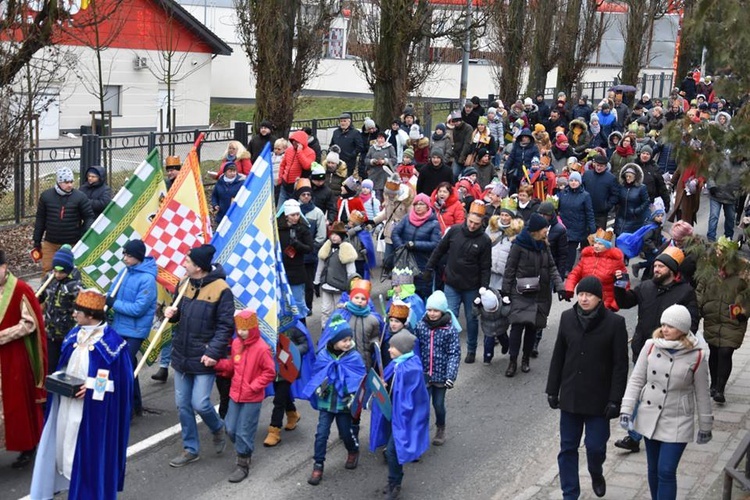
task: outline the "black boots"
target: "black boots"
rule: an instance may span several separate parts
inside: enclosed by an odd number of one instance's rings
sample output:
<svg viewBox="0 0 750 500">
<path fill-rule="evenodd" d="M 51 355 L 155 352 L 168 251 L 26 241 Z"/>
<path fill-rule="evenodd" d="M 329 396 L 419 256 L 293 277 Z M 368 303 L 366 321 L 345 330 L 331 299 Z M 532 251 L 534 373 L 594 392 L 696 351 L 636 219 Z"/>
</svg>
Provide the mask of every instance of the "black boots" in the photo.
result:
<svg viewBox="0 0 750 500">
<path fill-rule="evenodd" d="M 34 447 L 33 449 L 21 452 L 14 462 L 12 463 L 11 467 L 14 469 L 21 469 L 26 467 L 33 462 L 35 449 Z"/>
<path fill-rule="evenodd" d="M 517 360 L 512 358 L 509 362 L 509 364 L 505 374 L 506 377 L 512 377 L 516 374 L 517 368 Z"/>
<path fill-rule="evenodd" d="M 528 373 L 530 370 L 529 357 L 527 356 L 523 356 L 522 358 L 521 371 L 524 373 Z"/>
<path fill-rule="evenodd" d="M 597 497 L 604 497 L 606 494 L 606 483 L 605 479 L 603 475 L 596 476 L 592 476 L 592 487 L 594 492 Z"/>
<path fill-rule="evenodd" d="M 467 354 L 464 361 L 467 364 L 471 364 L 475 362 L 476 355 L 475 352 L 467 352 Z"/>
<path fill-rule="evenodd" d="M 168 377 L 168 368 L 164 367 L 160 367 L 156 373 L 151 376 L 151 379 L 157 381 L 162 382 L 166 382 Z"/>
</svg>

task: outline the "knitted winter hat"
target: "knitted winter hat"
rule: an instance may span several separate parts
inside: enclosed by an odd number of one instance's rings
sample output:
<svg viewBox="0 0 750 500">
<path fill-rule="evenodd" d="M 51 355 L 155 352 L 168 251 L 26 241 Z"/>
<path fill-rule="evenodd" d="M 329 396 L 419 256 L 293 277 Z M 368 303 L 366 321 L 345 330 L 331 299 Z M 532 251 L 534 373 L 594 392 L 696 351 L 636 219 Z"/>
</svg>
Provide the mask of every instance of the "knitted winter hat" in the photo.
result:
<svg viewBox="0 0 750 500">
<path fill-rule="evenodd" d="M 66 182 L 70 182 L 74 181 L 74 176 L 73 172 L 70 168 L 66 167 L 59 167 L 56 172 L 56 182 L 59 183 Z"/>
<path fill-rule="evenodd" d="M 675 304 L 665 309 L 661 316 L 660 323 L 671 326 L 682 332 L 687 333 L 689 332 L 692 324 L 692 319 L 689 311 L 684 305 Z"/>
<path fill-rule="evenodd" d="M 437 310 L 443 312 L 448 312 L 448 302 L 446 297 L 443 291 L 438 290 L 432 293 L 428 298 L 425 305 L 426 309 L 430 309 Z"/>
<path fill-rule="evenodd" d="M 54 269 L 64 272 L 69 274 L 73 269 L 75 264 L 74 261 L 74 256 L 70 245 L 64 244 L 54 255 L 52 263 Z"/>
<path fill-rule="evenodd" d="M 441 130 L 444 136 L 445 132 L 446 134 L 447 129 L 446 125 L 443 123 L 438 123 L 435 128 L 437 130 Z"/>
<path fill-rule="evenodd" d="M 593 158 L 593 161 L 598 164 L 601 164 L 606 165 L 608 162 L 606 156 L 599 154 Z"/>
<path fill-rule="evenodd" d="M 409 148 L 404 149 L 403 153 L 403 157 L 406 158 L 407 157 L 413 159 L 414 159 L 415 154 L 413 148 L 409 147 Z"/>
<path fill-rule="evenodd" d="M 569 182 L 572 181 L 576 181 L 580 183 L 582 182 L 582 178 L 580 173 L 576 171 L 575 171 L 571 173 L 569 177 Z"/>
<path fill-rule="evenodd" d="M 603 296 L 602 286 L 601 282 L 597 277 L 593 276 L 586 276 L 579 282 L 576 288 L 576 293 L 586 292 L 594 295 L 601 299 Z"/>
<path fill-rule="evenodd" d="M 662 253 L 657 256 L 655 260 L 660 262 L 669 268 L 672 272 L 677 273 L 681 264 L 684 259 L 684 254 L 682 250 L 674 246 L 668 246 Z"/>
<path fill-rule="evenodd" d="M 683 240 L 687 237 L 692 236 L 693 232 L 693 227 L 686 221 L 681 220 L 674 223 L 671 230 L 672 238 L 678 245 L 681 245 Z"/>
<path fill-rule="evenodd" d="M 211 262 L 216 251 L 216 248 L 210 244 L 206 244 L 193 248 L 188 252 L 188 256 L 196 266 L 205 271 L 210 272 L 212 268 Z"/>
<path fill-rule="evenodd" d="M 661 215 L 662 216 L 666 214 L 665 210 L 661 208 L 656 208 L 651 212 L 650 216 L 650 220 L 652 221 L 657 217 Z"/>
<path fill-rule="evenodd" d="M 415 196 L 412 202 L 412 206 L 420 202 L 423 203 L 429 207 L 431 203 L 430 197 L 423 193 L 420 193 Z"/>
<path fill-rule="evenodd" d="M 410 128 L 409 134 L 409 138 L 413 140 L 417 140 L 421 138 L 422 136 L 419 125 L 415 124 L 412 124 Z"/>
<path fill-rule="evenodd" d="M 139 239 L 134 239 L 127 242 L 123 247 L 123 253 L 128 255 L 142 262 L 145 258 L 146 254 L 146 247 L 143 241 Z"/>
<path fill-rule="evenodd" d="M 374 188 L 374 184 L 372 180 L 370 179 L 366 179 L 361 183 L 361 187 L 364 188 L 372 190 Z"/>
<path fill-rule="evenodd" d="M 527 223 L 527 228 L 529 232 L 535 232 L 543 229 L 549 227 L 549 222 L 541 215 L 537 213 L 532 213 Z"/>
<path fill-rule="evenodd" d="M 499 303 L 497 296 L 492 290 L 482 287 L 479 290 L 482 307 L 485 311 L 489 312 L 493 312 L 497 310 Z"/>
<path fill-rule="evenodd" d="M 340 161 L 340 158 L 338 153 L 334 151 L 330 151 L 327 155 L 326 158 L 326 162 L 336 163 L 337 165 Z"/>
<path fill-rule="evenodd" d="M 639 153 L 648 153 L 651 157 L 653 154 L 653 150 L 650 146 L 646 145 L 645 145 L 643 146 L 642 146 Z"/>
<path fill-rule="evenodd" d="M 497 114 L 497 109 L 494 107 L 489 107 L 487 110 L 487 115 L 492 114 Z"/>
<path fill-rule="evenodd" d="M 482 116 L 478 118 L 478 124 L 487 125 L 488 123 L 488 119 L 486 116 Z"/>
<path fill-rule="evenodd" d="M 235 324 L 237 330 L 248 330 L 258 329 L 258 321 L 257 314 L 253 311 L 249 309 L 243 309 L 235 312 L 234 318 Z"/>
<path fill-rule="evenodd" d="M 297 200 L 291 199 L 287 199 L 283 204 L 284 215 L 292 215 L 301 213 L 300 204 Z"/>
<path fill-rule="evenodd" d="M 416 338 L 414 335 L 405 330 L 403 330 L 391 337 L 389 341 L 390 346 L 396 349 L 399 353 L 404 354 L 411 352 L 413 349 L 415 344 Z"/>
<path fill-rule="evenodd" d="M 545 127 L 540 123 L 538 123 L 534 125 L 534 132 L 537 133 L 543 132 L 546 130 Z"/>
<path fill-rule="evenodd" d="M 331 331 L 331 336 L 328 344 L 333 345 L 342 340 L 349 337 L 352 337 L 352 331 L 350 326 L 346 320 L 340 315 L 336 313 L 330 320 L 327 326 Z"/>
<path fill-rule="evenodd" d="M 315 180 L 324 180 L 326 173 L 326 169 L 320 164 L 314 161 L 311 165 L 311 178 Z"/>
<path fill-rule="evenodd" d="M 366 117 L 364 120 L 364 128 L 367 129 L 371 129 L 376 128 L 376 125 L 373 119 L 369 117 Z"/>
<path fill-rule="evenodd" d="M 537 209 L 537 212 L 542 215 L 554 216 L 555 214 L 555 207 L 553 203 L 549 202 L 542 202 Z"/>
<path fill-rule="evenodd" d="M 533 99 L 532 101 L 531 97 L 526 97 L 524 100 L 524 106 L 532 106 L 533 104 Z"/>
</svg>

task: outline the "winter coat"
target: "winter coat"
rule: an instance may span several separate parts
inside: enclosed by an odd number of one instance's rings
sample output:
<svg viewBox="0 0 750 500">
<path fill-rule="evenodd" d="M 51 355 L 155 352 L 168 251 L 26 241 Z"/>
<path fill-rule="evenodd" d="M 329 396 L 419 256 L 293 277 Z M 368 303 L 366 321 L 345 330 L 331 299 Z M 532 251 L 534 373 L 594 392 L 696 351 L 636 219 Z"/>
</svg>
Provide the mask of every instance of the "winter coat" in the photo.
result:
<svg viewBox="0 0 750 500">
<path fill-rule="evenodd" d="M 474 130 L 472 137 L 472 144 L 469 152 L 476 154 L 480 149 L 484 149 L 489 152 L 490 156 L 494 156 L 497 152 L 497 144 L 488 127 L 485 127 L 484 133 L 480 132 L 478 129 Z M 479 158 L 475 157 L 475 161 Z"/>
<path fill-rule="evenodd" d="M 663 349 L 657 346 L 654 340 L 647 340 L 630 377 L 621 407 L 621 413 L 631 415 L 637 410 L 637 414 L 633 422 L 635 431 L 649 439 L 656 440 L 667 443 L 691 443 L 694 439 L 694 419 L 697 412 L 699 430 L 705 432 L 712 431 L 713 417 L 709 388 L 708 361 L 708 346 L 701 340 L 693 347 L 674 350 Z"/>
<path fill-rule="evenodd" d="M 304 255 L 304 260 L 305 264 L 313 264 L 317 263 L 317 253 L 325 242 L 327 237 L 327 228 L 325 214 L 311 202 L 306 204 L 301 204 L 301 211 L 305 219 L 309 225 L 309 230 L 313 239 L 313 251 Z"/>
<path fill-rule="evenodd" d="M 625 164 L 635 162 L 638 156 L 634 153 L 631 155 L 623 157 L 616 151 L 614 151 L 609 160 L 611 166 L 611 170 L 614 175 L 618 175 Z"/>
<path fill-rule="evenodd" d="M 516 212 L 518 217 L 522 218 L 524 222 L 528 221 L 532 214 L 536 212 L 538 208 L 541 203 L 540 200 L 531 198 L 525 207 L 521 207 L 519 203 Z"/>
<path fill-rule="evenodd" d="M 437 168 L 431 162 L 425 166 L 419 171 L 419 175 L 417 181 L 416 190 L 417 194 L 425 194 L 430 196 L 440 183 L 445 182 L 453 184 L 453 174 L 451 166 L 444 160 Z"/>
<path fill-rule="evenodd" d="M 139 339 L 144 339 L 148 337 L 151 330 L 157 305 L 157 286 L 156 282 L 157 268 L 155 259 L 147 255 L 143 261 L 122 270 L 114 280 L 108 295 L 112 293 L 116 284 L 122 282 L 115 296 L 115 301 L 111 308 L 114 313 L 114 318 L 111 325 L 120 336 Z"/>
<path fill-rule="evenodd" d="M 450 313 L 444 313 L 440 326 L 432 329 L 423 319 L 418 322 L 414 332 L 419 344 L 419 353 L 426 379 L 427 384 L 444 384 L 446 380 L 456 381 L 459 368 L 461 352 L 459 334 L 452 325 Z"/>
<path fill-rule="evenodd" d="M 619 270 L 627 274 L 627 269 L 624 263 L 624 257 L 622 251 L 616 248 L 607 249 L 601 252 L 595 252 L 593 246 L 589 246 L 582 249 L 580 259 L 567 277 L 565 285 L 566 291 L 574 292 L 577 285 L 584 277 L 594 276 L 601 281 L 603 295 L 602 299 L 606 308 L 616 312 L 619 308 L 615 299 L 614 292 L 615 272 Z"/>
<path fill-rule="evenodd" d="M 491 252 L 491 276 L 489 288 L 499 290 L 502 286 L 502 281 L 508 257 L 512 244 L 512 238 L 505 236 L 505 230 L 493 231 L 488 227 L 485 232 L 490 238 L 492 243 Z"/>
<path fill-rule="evenodd" d="M 435 270 L 443 255 L 447 255 L 447 264 L 445 270 L 444 282 L 457 290 L 464 291 L 477 290 L 481 287 L 488 287 L 490 279 L 491 259 L 491 241 L 481 228 L 472 232 L 465 223 L 451 226 L 439 243 L 432 254 L 425 269 Z"/>
<path fill-rule="evenodd" d="M 80 272 L 74 268 L 64 280 L 53 279 L 45 289 L 40 298 L 40 304 L 47 304 L 43 309 L 45 330 L 48 338 L 62 341 L 69 331 L 77 325 L 72 315 L 76 298 L 81 284 Z M 49 275 L 44 278 L 47 279 Z"/>
<path fill-rule="evenodd" d="M 444 234 L 452 226 L 456 224 L 462 224 L 466 218 L 464 207 L 458 198 L 455 188 L 451 188 L 451 192 L 446 200 L 439 206 L 437 204 L 437 189 L 431 193 L 431 203 L 432 207 L 435 212 L 437 220 L 439 221 L 441 234 Z"/>
<path fill-rule="evenodd" d="M 488 123 L 487 126 L 491 135 L 494 139 L 497 146 L 496 151 L 500 151 L 504 146 L 504 126 L 502 118 L 497 114 L 494 120 L 488 119 Z"/>
<path fill-rule="evenodd" d="M 381 356 L 377 347 L 382 329 L 382 324 L 377 316 L 373 314 L 362 316 L 354 315 L 344 308 L 340 313 L 347 321 L 351 329 L 355 348 L 359 353 L 363 361 L 368 372 L 373 365 L 374 356 Z"/>
<path fill-rule="evenodd" d="M 395 172 L 395 168 L 398 161 L 397 160 L 396 152 L 391 144 L 385 143 L 382 147 L 377 144 L 370 147 L 365 159 L 365 164 L 367 167 L 367 172 L 368 178 L 372 180 L 376 191 L 380 191 L 384 189 L 385 182 L 390 175 L 388 171 Z M 375 164 L 381 160 L 385 161 L 385 165 Z"/>
<path fill-rule="evenodd" d="M 453 143 L 452 138 L 448 135 L 444 135 L 436 140 L 434 133 L 430 140 L 430 155 L 440 154 L 444 163 L 449 164 L 453 161 Z"/>
<path fill-rule="evenodd" d="M 514 324 L 532 324 L 538 329 L 545 329 L 552 302 L 551 291 L 564 291 L 564 286 L 546 242 L 535 242 L 525 228 L 515 239 L 511 248 L 506 265 L 502 288 L 502 296 L 510 296 L 511 303 L 510 322 Z M 539 292 L 522 294 L 517 291 L 517 279 L 539 277 Z"/>
<path fill-rule="evenodd" d="M 218 177 L 222 176 L 227 165 L 231 163 L 235 165 L 237 169 L 237 173 L 242 175 L 246 177 L 250 172 L 252 167 L 251 156 L 248 151 L 242 151 L 232 162 L 225 157 L 222 158 L 222 162 L 217 174 Z"/>
<path fill-rule="evenodd" d="M 337 199 L 339 195 L 334 192 L 327 182 L 322 186 L 319 187 L 312 184 L 312 198 L 315 205 L 325 214 L 328 221 L 332 222 L 336 220 L 337 212 Z M 336 177 L 335 174 L 326 174 L 331 177 Z M 338 185 L 339 190 L 342 188 L 340 182 Z"/>
<path fill-rule="evenodd" d="M 567 269 L 568 247 L 568 240 L 567 229 L 557 217 L 554 217 L 550 223 L 547 239 L 550 248 L 550 252 L 553 258 L 561 278 L 564 278 Z"/>
<path fill-rule="evenodd" d="M 520 179 L 523 175 L 523 166 L 530 168 L 532 158 L 540 156 L 539 150 L 534 141 L 533 134 L 527 129 L 523 129 L 516 139 L 504 166 L 504 173 L 510 179 Z M 520 141 L 521 137 L 530 137 L 531 143 L 525 147 L 521 146 Z"/>
<path fill-rule="evenodd" d="M 345 131 L 339 127 L 334 130 L 329 147 L 337 144 L 341 150 L 339 154 L 341 160 L 346 163 L 349 172 L 355 172 L 357 155 L 361 153 L 365 154 L 363 139 L 361 133 L 350 126 Z"/>
<path fill-rule="evenodd" d="M 710 282 L 706 279 L 699 280 L 696 292 L 698 306 L 700 310 L 700 314 L 703 319 L 703 332 L 705 340 L 710 345 L 717 347 L 730 347 L 734 349 L 741 347 L 748 325 L 747 318 L 742 321 L 736 318 L 732 319 L 730 315 L 730 304 L 740 304 L 747 311 L 750 305 L 742 302 L 741 297 L 747 287 L 746 281 L 735 274 L 721 279 L 713 278 L 716 282 Z"/>
<path fill-rule="evenodd" d="M 358 257 L 357 252 L 351 244 L 345 241 L 340 244 L 338 248 L 334 249 L 332 244 L 329 239 L 323 245 L 318 253 L 319 262 L 314 282 L 321 284 L 323 288 L 335 293 L 340 293 L 349 289 L 349 283 L 355 272 L 355 268 L 354 263 Z"/>
<path fill-rule="evenodd" d="M 662 314 L 669 306 L 677 304 L 685 306 L 690 312 L 692 321 L 691 328 L 692 333 L 697 331 L 700 318 L 695 292 L 687 282 L 674 281 L 667 285 L 657 285 L 652 279 L 640 283 L 633 289 L 627 289 L 619 287 L 614 287 L 615 299 L 620 309 L 627 309 L 638 305 L 638 318 L 631 344 L 634 363 L 646 341 L 652 334 L 654 330 L 660 326 L 660 319 Z"/>
<path fill-rule="evenodd" d="M 383 231 L 383 236 L 387 244 L 392 244 L 392 233 L 395 228 L 402 219 L 407 216 L 410 207 L 413 200 L 414 194 L 413 190 L 408 188 L 406 197 L 402 200 L 398 195 L 391 197 L 385 194 L 381 212 L 372 220 L 376 224 L 384 224 Z"/>
<path fill-rule="evenodd" d="M 347 169 L 347 165 L 342 159 L 338 165 L 332 168 L 326 165 L 326 169 L 325 186 L 329 188 L 335 198 L 340 196 L 342 189 L 342 185 L 348 176 Z M 316 190 L 314 184 L 312 189 Z"/>
<path fill-rule="evenodd" d="M 285 271 L 290 285 L 294 285 L 305 284 L 307 280 L 307 273 L 305 267 L 305 255 L 314 253 L 314 245 L 313 236 L 307 222 L 302 219 L 298 223 L 293 226 L 289 226 L 285 217 L 283 215 L 277 219 L 278 228 L 279 242 L 282 252 L 282 259 Z M 289 253 L 294 253 L 294 257 L 290 257 Z M 293 252 L 288 250 L 293 248 Z"/>
<path fill-rule="evenodd" d="M 641 168 L 643 172 L 643 183 L 646 187 L 650 203 L 653 204 L 656 198 L 660 197 L 664 203 L 665 211 L 669 213 L 671 201 L 670 194 L 663 177 L 655 163 L 656 162 L 650 161 L 644 165 L 639 160 L 637 163 Z"/>
<path fill-rule="evenodd" d="M 711 199 L 715 200 L 723 204 L 734 204 L 743 193 L 742 180 L 747 171 L 746 163 L 739 163 L 731 162 L 728 158 L 721 162 L 717 165 L 715 171 L 711 173 L 706 185 L 709 191 Z"/>
<path fill-rule="evenodd" d="M 670 182 L 674 187 L 675 197 L 675 201 L 672 212 L 668 215 L 668 220 L 672 222 L 676 219 L 683 220 L 691 224 L 697 223 L 697 214 L 700 208 L 700 202 L 702 189 L 705 182 L 705 178 L 697 174 L 693 166 L 684 164 L 679 166 L 672 176 Z M 686 183 L 693 179 L 697 182 L 695 193 L 688 196 L 685 191 Z"/>
<path fill-rule="evenodd" d="M 299 177 L 309 177 L 311 165 L 315 160 L 315 151 L 309 147 L 307 134 L 303 130 L 298 130 L 290 134 L 290 144 L 284 154 L 280 167 L 279 180 L 282 184 L 289 185 L 293 185 Z M 291 142 L 293 140 L 302 145 L 302 149 L 298 150 Z"/>
<path fill-rule="evenodd" d="M 507 315 L 505 315 L 502 305 L 502 297 L 500 293 L 497 289 L 491 288 L 488 290 L 497 297 L 498 305 L 494 311 L 489 311 L 484 308 L 481 303 L 472 305 L 472 314 L 476 317 L 480 319 L 482 330 L 485 337 L 493 337 L 501 333 L 506 332 L 509 324 Z"/>
<path fill-rule="evenodd" d="M 88 170 L 94 169 L 99 177 L 99 181 L 93 184 L 85 182 L 79 188 L 82 193 L 85 194 L 90 201 L 94 216 L 97 217 L 101 214 L 112 199 L 112 193 L 111 189 L 106 183 L 106 172 L 104 168 L 100 166 L 91 166 Z"/>
<path fill-rule="evenodd" d="M 37 208 L 33 238 L 34 248 L 41 248 L 42 237 L 50 243 L 60 245 L 67 244 L 74 246 L 93 222 L 95 218 L 90 201 L 87 196 L 77 189 L 73 189 L 70 194 L 63 196 L 59 195 L 54 186 L 44 191 L 40 196 Z"/>
<path fill-rule="evenodd" d="M 487 164 L 481 164 L 476 162 L 472 165 L 477 171 L 477 177 L 476 184 L 479 186 L 480 190 L 484 190 L 492 181 L 496 174 L 494 166 L 490 160 Z"/>
<path fill-rule="evenodd" d="M 564 311 L 560 317 L 559 329 L 552 356 L 545 393 L 559 397 L 560 410 L 571 413 L 604 417 L 607 405 L 611 402 L 620 404 L 627 384 L 628 368 L 627 345 L 628 338 L 625 319 L 600 305 L 584 329 L 579 317 L 580 306 L 576 303 L 572 308 Z"/>
<path fill-rule="evenodd" d="M 473 128 L 469 123 L 464 122 L 459 126 L 453 128 L 453 151 L 452 156 L 454 161 L 463 166 L 467 155 L 468 155 L 471 150 L 472 144 Z"/>
<path fill-rule="evenodd" d="M 631 184 L 626 184 L 624 173 L 620 172 L 619 178 L 620 184 L 620 189 L 614 229 L 617 236 L 623 233 L 633 233 L 639 229 L 647 221 L 649 214 L 649 206 L 650 202 L 646 186 L 642 184 L 643 178 L 643 173 L 639 166 L 633 164 L 633 168 L 636 170 L 635 181 Z"/>
<path fill-rule="evenodd" d="M 653 152 L 655 157 L 657 157 L 657 166 L 662 174 L 666 173 L 673 174 L 677 168 L 676 159 L 676 151 L 674 147 L 669 144 L 657 144 L 657 146 Z"/>
<path fill-rule="evenodd" d="M 409 251 L 415 258 L 417 264 L 420 270 L 424 270 L 430 256 L 440 241 L 442 234 L 439 222 L 433 215 L 419 227 L 413 225 L 409 219 L 408 215 L 401 220 L 394 230 L 391 236 L 394 248 L 399 248 L 405 245 L 409 242 L 414 242 L 415 247 Z"/>
<path fill-rule="evenodd" d="M 366 211 L 360 198 L 355 197 L 353 198 L 338 198 L 337 205 L 336 220 L 346 223 L 349 221 L 349 214 L 354 211 L 358 211 L 366 216 Z"/>
<path fill-rule="evenodd" d="M 586 149 L 588 148 L 591 141 L 591 135 L 588 131 L 588 126 L 583 118 L 575 119 L 570 122 L 570 130 L 567 135 L 569 146 L 568 150 L 572 150 L 573 154 L 579 159 L 582 159 L 586 154 Z M 579 129 L 578 134 L 576 134 L 576 129 Z"/>
<path fill-rule="evenodd" d="M 177 313 L 169 322 L 178 324 L 173 330 L 171 366 L 178 372 L 196 374 L 214 373 L 213 367 L 206 367 L 201 361 L 202 355 L 218 361 L 225 357 L 228 345 L 234 331 L 234 299 L 231 289 L 225 280 L 226 274 L 221 264 L 213 264 L 212 270 L 202 279 L 189 279 L 187 291 L 179 305 Z M 178 288 L 183 287 L 182 282 Z"/>
<path fill-rule="evenodd" d="M 259 329 L 251 330 L 247 338 L 243 340 L 238 336 L 232 340 L 230 358 L 222 358 L 214 367 L 218 376 L 231 379 L 231 384 L 228 396 L 236 403 L 261 403 L 265 397 L 265 389 L 274 379 L 276 375 L 276 367 L 270 347 L 261 339 Z"/>
<path fill-rule="evenodd" d="M 223 174 L 217 181 L 211 195 L 211 206 L 214 207 L 218 206 L 219 208 L 216 214 L 216 222 L 219 223 L 226 214 L 234 198 L 236 197 L 244 183 L 246 178 L 244 175 L 238 173 L 230 182 L 226 182 L 226 178 Z"/>
<path fill-rule="evenodd" d="M 277 138 L 270 133 L 264 136 L 258 133 L 253 135 L 248 145 L 248 151 L 250 154 L 250 159 L 251 163 L 255 162 L 262 152 L 265 145 L 269 143 L 272 145 L 270 149 L 273 149 L 273 145 Z"/>
<path fill-rule="evenodd" d="M 591 168 L 584 173 L 582 179 L 585 190 L 590 194 L 593 210 L 595 217 L 607 214 L 617 203 L 619 199 L 619 193 L 620 187 L 616 177 L 608 170 L 606 170 L 600 174 Z"/>
<path fill-rule="evenodd" d="M 573 120 L 580 119 L 587 123 L 593 111 L 592 107 L 587 103 L 583 105 L 577 104 L 572 108 L 571 113 Z M 572 120 L 571 122 L 571 129 L 572 127 Z"/>
<path fill-rule="evenodd" d="M 581 186 L 575 189 L 568 186 L 558 193 L 559 203 L 559 216 L 566 228 L 569 241 L 584 241 L 588 236 L 596 231 L 591 195 Z"/>
</svg>

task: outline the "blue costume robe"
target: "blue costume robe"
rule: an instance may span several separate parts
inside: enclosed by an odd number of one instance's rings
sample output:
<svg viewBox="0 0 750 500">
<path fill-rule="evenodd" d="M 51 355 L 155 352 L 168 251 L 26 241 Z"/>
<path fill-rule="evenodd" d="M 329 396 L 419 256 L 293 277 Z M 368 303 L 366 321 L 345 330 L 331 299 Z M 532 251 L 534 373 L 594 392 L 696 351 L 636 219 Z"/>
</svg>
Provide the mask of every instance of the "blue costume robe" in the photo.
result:
<svg viewBox="0 0 750 500">
<path fill-rule="evenodd" d="M 302 396 L 305 387 L 312 376 L 315 359 L 315 345 L 307 328 L 300 320 L 297 320 L 284 326 L 279 333 L 283 332 L 287 329 L 294 327 L 301 331 L 305 335 L 308 349 L 306 353 L 301 356 L 301 367 L 299 367 L 299 375 L 295 382 L 291 384 L 291 395 L 296 399 L 308 399 Z M 267 397 L 276 395 L 272 383 L 265 388 L 265 396 Z M 278 371 L 278 361 L 275 356 L 275 349 L 274 352 L 274 359 L 277 365 L 277 373 Z"/>
<path fill-rule="evenodd" d="M 54 492 L 69 489 L 68 498 L 72 500 L 82 499 L 113 500 L 117 498 L 117 492 L 123 490 L 126 464 L 126 456 L 130 427 L 132 394 L 133 390 L 133 369 L 126 343 L 110 326 L 105 326 L 103 337 L 94 344 L 89 352 L 88 377 L 96 378 L 98 369 L 109 370 L 108 379 L 113 382 L 114 392 L 105 392 L 103 401 L 92 400 L 94 390 L 87 389 L 84 399 L 83 416 L 79 429 L 70 481 L 58 473 L 56 463 L 57 425 L 60 396 L 49 392 L 46 420 L 35 461 L 30 497 L 34 500 L 45 500 L 53 498 Z M 79 327 L 75 327 L 67 335 L 62 343 L 58 371 L 65 368 L 75 348 Z"/>
<path fill-rule="evenodd" d="M 318 410 L 318 397 L 315 390 L 327 380 L 336 392 L 339 400 L 357 391 L 363 378 L 366 374 L 364 362 L 358 353 L 350 351 L 338 357 L 332 354 L 327 348 L 318 351 L 313 369 L 313 374 L 304 389 L 301 398 L 308 400 L 314 409 Z"/>
<path fill-rule="evenodd" d="M 430 442 L 429 433 L 430 403 L 424 377 L 422 364 L 418 356 L 414 355 L 412 350 L 412 355 L 402 361 L 393 360 L 385 369 L 384 376 L 386 381 L 390 380 L 389 385 L 392 407 L 392 418 L 390 423 L 385 417 L 377 404 L 372 404 L 370 439 L 370 450 L 374 452 L 379 447 L 387 444 L 390 434 L 393 434 L 398 462 L 402 465 L 416 460 L 429 449 Z"/>
</svg>

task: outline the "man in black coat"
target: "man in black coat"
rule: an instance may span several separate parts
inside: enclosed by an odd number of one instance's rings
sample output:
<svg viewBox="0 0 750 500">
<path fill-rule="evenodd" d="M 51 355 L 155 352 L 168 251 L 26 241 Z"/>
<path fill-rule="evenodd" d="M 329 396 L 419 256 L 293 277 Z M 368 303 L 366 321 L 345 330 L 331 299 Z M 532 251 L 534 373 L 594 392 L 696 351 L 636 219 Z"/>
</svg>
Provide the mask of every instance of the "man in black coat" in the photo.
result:
<svg viewBox="0 0 750 500">
<path fill-rule="evenodd" d="M 353 174 L 357 164 L 357 157 L 364 149 L 362 135 L 352 127 L 352 121 L 350 113 L 342 113 L 339 118 L 340 122 L 340 126 L 334 132 L 329 146 L 338 145 L 340 149 L 339 157 L 347 164 L 347 170 L 349 177 Z"/>
<path fill-rule="evenodd" d="M 422 277 L 426 282 L 432 282 L 432 274 L 443 256 L 447 254 L 447 263 L 445 269 L 445 285 L 444 290 L 449 306 L 457 318 L 459 314 L 461 303 L 463 303 L 467 329 L 467 347 L 466 364 L 475 362 L 478 336 L 478 318 L 474 316 L 472 308 L 474 300 L 479 294 L 479 289 L 489 287 L 491 268 L 491 258 L 492 242 L 485 232 L 482 222 L 486 211 L 483 201 L 473 201 L 466 220 L 463 224 L 451 226 L 430 257 Z"/>
<path fill-rule="evenodd" d="M 257 133 L 253 135 L 248 146 L 248 150 L 251 156 L 251 162 L 254 163 L 260 155 L 266 144 L 271 143 L 271 148 L 273 148 L 273 144 L 276 139 L 272 134 L 274 127 L 272 123 L 267 120 L 262 120 L 258 128 Z"/>
<path fill-rule="evenodd" d="M 54 254 L 65 244 L 74 246 L 94 221 L 95 217 L 90 201 L 85 194 L 73 187 L 74 177 L 72 170 L 66 167 L 61 167 L 57 169 L 55 186 L 46 190 L 40 195 L 38 203 L 33 236 L 33 248 L 41 253 L 43 276 L 51 271 Z"/>
<path fill-rule="evenodd" d="M 80 191 L 87 196 L 91 203 L 92 208 L 95 217 L 98 217 L 103 211 L 112 199 L 112 193 L 111 189 L 106 183 L 106 173 L 104 168 L 100 166 L 92 166 L 87 169 L 85 182 L 81 183 Z"/>
<path fill-rule="evenodd" d="M 615 176 L 611 173 L 606 156 L 602 155 L 596 155 L 592 161 L 593 169 L 589 169 L 584 173 L 582 178 L 584 187 L 591 197 L 596 227 L 606 229 L 607 225 L 608 214 L 611 210 L 619 201 L 619 191 L 620 185 Z"/>
<path fill-rule="evenodd" d="M 603 464 L 606 458 L 606 447 L 610 434 L 609 420 L 619 417 L 620 405 L 626 388 L 628 372 L 627 341 L 627 332 L 625 319 L 606 309 L 602 303 L 602 284 L 595 276 L 588 276 L 579 282 L 577 289 L 578 303 L 561 315 L 558 335 L 551 361 L 546 390 L 550 408 L 561 410 L 560 419 L 561 449 L 558 455 L 559 474 L 563 498 L 578 498 L 580 494 L 578 449 L 585 426 L 585 442 L 589 471 L 592 478 L 592 485 L 595 495 L 602 498 L 606 493 L 606 484 L 603 474 Z"/>
<path fill-rule="evenodd" d="M 635 363 L 646 342 L 660 325 L 662 312 L 674 304 L 684 305 L 690 313 L 692 321 L 691 328 L 692 333 L 697 332 L 700 319 L 700 314 L 694 290 L 690 284 L 679 279 L 679 270 L 685 256 L 681 249 L 669 245 L 654 261 L 652 279 L 641 283 L 634 288 L 614 287 L 615 299 L 621 310 L 638 306 L 638 318 L 631 344 L 633 365 Z M 633 431 L 629 431 L 626 437 L 615 442 L 616 447 L 633 452 L 639 452 L 641 436 Z M 623 276 L 621 271 L 616 271 L 615 278 L 619 281 Z"/>
</svg>

